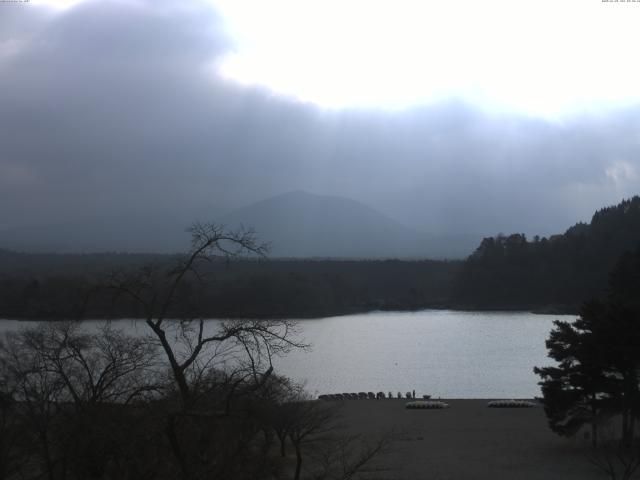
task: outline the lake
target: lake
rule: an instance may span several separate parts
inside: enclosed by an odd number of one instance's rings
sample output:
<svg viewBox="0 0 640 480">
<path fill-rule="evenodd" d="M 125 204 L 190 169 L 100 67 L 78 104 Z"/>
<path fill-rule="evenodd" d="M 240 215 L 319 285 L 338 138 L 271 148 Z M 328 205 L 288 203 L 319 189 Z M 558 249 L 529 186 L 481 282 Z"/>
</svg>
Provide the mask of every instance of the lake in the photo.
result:
<svg viewBox="0 0 640 480">
<path fill-rule="evenodd" d="M 300 381 L 306 380 L 307 389 L 313 394 L 370 391 L 403 392 L 415 390 L 418 397 L 424 394 L 446 398 L 529 398 L 539 395 L 538 378 L 533 372 L 533 367 L 552 364 L 546 355 L 545 343 L 554 319 L 572 320 L 575 316 L 557 315 L 540 315 L 522 312 L 477 312 L 442 310 L 426 310 L 417 312 L 375 312 L 318 319 L 300 320 L 299 324 L 302 338 L 313 346 L 311 352 L 294 352 L 276 362 L 276 371 Z M 132 332 L 145 331 L 142 324 L 128 320 L 121 320 L 113 323 Z M 21 322 L 4 320 L 0 322 L 0 332 L 15 329 Z"/>
</svg>

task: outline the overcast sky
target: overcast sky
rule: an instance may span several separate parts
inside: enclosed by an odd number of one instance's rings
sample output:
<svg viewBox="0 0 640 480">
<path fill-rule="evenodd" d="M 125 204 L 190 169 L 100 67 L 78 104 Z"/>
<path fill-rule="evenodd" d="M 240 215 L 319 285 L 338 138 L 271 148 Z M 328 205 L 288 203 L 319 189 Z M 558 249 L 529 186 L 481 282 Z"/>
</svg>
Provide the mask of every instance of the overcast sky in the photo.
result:
<svg viewBox="0 0 640 480">
<path fill-rule="evenodd" d="M 640 24 L 640 3 L 610 4 L 595 0 L 541 2 L 480 2 L 486 9 L 473 10 L 469 2 L 454 2 L 456 10 L 441 7 L 448 2 L 359 2 L 338 9 L 336 2 L 285 2 L 150 0 L 120 1 L 35 1 L 0 4 L 0 229 L 133 214 L 217 214 L 283 192 L 299 189 L 357 199 L 407 224 L 434 233 L 562 232 L 577 220 L 588 220 L 594 210 L 640 191 L 640 78 L 636 61 L 640 35 L 629 26 Z"/>
</svg>

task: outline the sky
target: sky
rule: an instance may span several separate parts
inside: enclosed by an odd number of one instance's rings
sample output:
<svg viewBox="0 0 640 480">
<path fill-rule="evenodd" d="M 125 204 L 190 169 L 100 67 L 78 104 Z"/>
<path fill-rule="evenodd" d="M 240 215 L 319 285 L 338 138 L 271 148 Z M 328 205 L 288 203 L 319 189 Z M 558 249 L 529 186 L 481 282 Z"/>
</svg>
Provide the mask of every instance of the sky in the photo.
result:
<svg viewBox="0 0 640 480">
<path fill-rule="evenodd" d="M 362 202 L 414 228 L 435 234 L 521 232 L 546 235 L 559 232 L 603 207 L 640 192 L 640 68 L 636 60 L 640 34 L 640 2 L 603 2 L 599 0 L 413 2 L 409 1 L 199 0 L 33 0 L 0 4 L 0 229 L 135 215 L 216 216 L 252 202 L 293 190 L 348 197 Z"/>
</svg>

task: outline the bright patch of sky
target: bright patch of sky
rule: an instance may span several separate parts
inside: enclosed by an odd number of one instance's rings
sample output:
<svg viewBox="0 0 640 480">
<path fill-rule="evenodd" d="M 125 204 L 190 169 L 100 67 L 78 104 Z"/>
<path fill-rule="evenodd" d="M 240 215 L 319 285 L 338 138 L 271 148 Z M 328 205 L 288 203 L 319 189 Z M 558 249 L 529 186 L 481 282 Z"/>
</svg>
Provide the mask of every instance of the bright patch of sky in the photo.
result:
<svg viewBox="0 0 640 480">
<path fill-rule="evenodd" d="M 65 9 L 73 6 L 82 2 L 84 0 L 29 0 L 29 4 L 45 6 L 60 9 Z"/>
<path fill-rule="evenodd" d="M 547 117 L 625 106 L 640 101 L 640 63 L 635 61 L 640 43 L 640 2 L 604 2 L 600 0 L 466 0 L 449 1 L 401 0 L 269 0 L 212 0 L 221 13 L 236 48 L 217 65 L 223 75 L 244 84 L 264 86 L 276 92 L 329 108 L 355 107 L 397 109 L 453 98 L 465 100 L 490 110 L 511 111 Z"/>
</svg>

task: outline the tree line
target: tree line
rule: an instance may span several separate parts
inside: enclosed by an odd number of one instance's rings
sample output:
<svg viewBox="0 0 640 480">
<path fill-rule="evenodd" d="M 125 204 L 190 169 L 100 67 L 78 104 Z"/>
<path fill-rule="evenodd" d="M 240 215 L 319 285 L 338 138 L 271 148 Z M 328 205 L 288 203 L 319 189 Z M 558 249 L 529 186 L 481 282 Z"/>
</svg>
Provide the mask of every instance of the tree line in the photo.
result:
<svg viewBox="0 0 640 480">
<path fill-rule="evenodd" d="M 200 312 L 211 318 L 295 318 L 316 317 L 386 309 L 405 310 L 444 306 L 451 296 L 451 287 L 462 262 L 382 260 L 362 261 L 340 260 L 237 258 L 231 263 L 223 256 L 215 256 L 200 269 L 210 281 L 204 285 L 188 278 L 182 286 L 186 290 L 188 286 L 194 294 L 198 291 Z M 97 287 L 115 273 L 136 270 L 146 265 L 170 265 L 182 259 L 184 255 L 140 255 L 118 254 L 74 255 L 32 255 L 0 251 L 0 317 L 20 319 L 111 318 L 140 318 L 143 314 L 139 305 L 130 301 L 112 302 L 111 293 Z M 177 318 L 188 312 L 191 307 L 181 297 L 172 304 L 170 314 Z"/>
<path fill-rule="evenodd" d="M 535 237 L 529 241 L 524 234 L 500 235 L 484 239 L 478 248 L 467 260 L 455 280 L 452 303 L 465 308 L 482 309 L 550 310 L 577 313 L 584 299 L 600 296 L 606 291 L 608 274 L 625 251 L 631 250 L 640 244 L 640 197 L 636 196 L 617 205 L 602 209 L 595 213 L 590 223 L 579 223 L 570 228 L 562 235 L 555 235 L 548 238 Z"/>
</svg>

